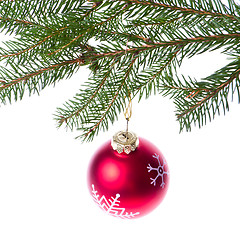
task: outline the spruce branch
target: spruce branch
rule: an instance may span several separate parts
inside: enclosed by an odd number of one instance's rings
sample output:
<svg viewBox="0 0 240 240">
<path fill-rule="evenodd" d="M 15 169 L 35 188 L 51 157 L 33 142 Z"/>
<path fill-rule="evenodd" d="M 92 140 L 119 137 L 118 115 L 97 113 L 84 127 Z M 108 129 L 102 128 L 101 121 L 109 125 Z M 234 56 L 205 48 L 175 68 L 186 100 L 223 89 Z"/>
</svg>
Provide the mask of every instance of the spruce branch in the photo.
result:
<svg viewBox="0 0 240 240">
<path fill-rule="evenodd" d="M 222 106 L 224 112 L 229 109 L 229 105 L 228 101 L 229 93 L 231 93 L 233 100 L 233 96 L 236 91 L 239 93 L 240 81 L 239 82 L 240 68 L 240 61 L 234 61 L 221 69 L 215 72 L 215 73 L 199 82 L 190 78 L 188 80 L 184 78 L 175 80 L 172 72 L 165 73 L 164 78 L 162 82 L 159 86 L 159 90 L 165 95 L 171 95 L 177 108 L 177 113 L 176 113 L 178 120 L 180 123 L 180 130 L 181 132 L 184 128 L 190 132 L 192 124 L 196 124 L 200 127 L 207 123 L 207 115 L 210 122 L 215 117 L 216 113 L 220 114 L 220 106 Z M 238 93 L 238 101 L 240 101 L 240 96 Z"/>
<path fill-rule="evenodd" d="M 57 120 L 59 124 L 59 128 L 64 122 L 69 125 L 69 127 L 73 129 L 73 125 L 77 126 L 78 128 L 80 124 L 77 122 L 74 123 L 74 117 L 76 118 L 84 111 L 88 108 L 89 104 L 90 104 L 94 101 L 106 82 L 107 79 L 111 73 L 112 69 L 115 65 L 115 61 L 113 61 L 110 66 L 108 70 L 104 75 L 103 79 L 94 87 L 96 88 L 93 87 L 86 92 L 91 94 L 86 96 L 84 96 L 84 92 L 83 92 L 79 94 L 75 97 L 75 101 L 71 101 L 71 104 L 67 103 L 66 104 L 67 114 L 66 114 L 66 110 L 60 108 L 58 109 L 59 113 L 63 114 L 66 116 L 60 116 Z M 77 101 L 81 101 L 82 105 L 80 108 L 78 104 L 76 108 Z M 81 96 L 81 99 L 77 98 Z"/>
<path fill-rule="evenodd" d="M 41 40 L 35 44 L 26 48 L 21 50 L 17 49 L 17 51 L 16 52 L 3 55 L 0 55 L 0 59 L 3 58 L 7 58 L 20 55 L 24 53 L 28 52 L 32 50 L 38 46 L 42 44 L 50 38 L 53 36 L 51 35 L 50 35 L 46 37 L 42 40 Z"/>
<path fill-rule="evenodd" d="M 6 97 L 11 102 L 12 98 L 11 96 L 11 92 L 15 93 L 14 94 L 14 99 L 17 100 L 19 96 L 21 100 L 22 98 L 26 87 L 27 87 L 30 95 L 32 91 L 40 92 L 38 91 L 42 89 L 51 84 L 56 82 L 61 77 L 70 77 L 73 73 L 75 69 L 78 65 L 82 63 L 81 57 L 76 59 L 70 60 L 51 65 L 43 68 L 37 69 L 30 73 L 26 73 L 22 68 L 20 73 L 18 68 L 18 73 L 14 73 L 5 68 L 0 68 L 0 80 L 1 78 L 0 87 L 0 98 L 4 104 L 6 101 Z M 76 65 L 72 68 L 68 68 L 66 71 L 65 66 Z M 48 73 L 51 72 L 51 74 Z M 55 72 L 55 74 L 52 73 Z M 28 70 L 30 69 L 25 69 Z"/>
<path fill-rule="evenodd" d="M 74 0 L 62 1 L 24 0 L 26 1 L 0 1 L 0 28 L 9 34 L 16 34 L 16 40 L 5 42 L 5 47 L 0 48 L 0 61 L 3 65 L 0 69 L 0 97 L 3 104 L 8 99 L 22 99 L 27 88 L 29 93 L 38 92 L 50 84 L 54 84 L 61 79 L 69 77 L 83 65 L 88 65 L 91 71 L 91 75 L 73 99 L 66 102 L 62 107 L 57 109 L 55 117 L 59 127 L 63 125 L 72 130 L 77 129 L 81 131 L 80 139 L 91 141 L 101 131 L 109 129 L 109 123 L 113 123 L 124 110 L 127 96 L 139 97 L 139 100 L 152 94 L 160 93 L 173 99 L 176 106 L 176 115 L 180 125 L 180 130 L 190 130 L 193 123 L 201 126 L 205 123 L 208 115 L 209 120 L 213 119 L 216 113 L 220 113 L 220 105 L 224 112 L 229 109 L 228 98 L 229 94 L 239 93 L 239 71 L 240 9 L 239 5 L 232 0 L 228 0 L 228 5 L 224 5 L 220 0 L 201 0 L 197 1 L 177 0 L 152 1 L 148 0 L 100 1 Z M 205 79 L 199 80 L 194 80 L 190 77 L 179 76 L 178 70 L 184 58 L 193 56 L 216 49 L 220 49 L 232 58 L 232 63 L 227 65 Z"/>
</svg>

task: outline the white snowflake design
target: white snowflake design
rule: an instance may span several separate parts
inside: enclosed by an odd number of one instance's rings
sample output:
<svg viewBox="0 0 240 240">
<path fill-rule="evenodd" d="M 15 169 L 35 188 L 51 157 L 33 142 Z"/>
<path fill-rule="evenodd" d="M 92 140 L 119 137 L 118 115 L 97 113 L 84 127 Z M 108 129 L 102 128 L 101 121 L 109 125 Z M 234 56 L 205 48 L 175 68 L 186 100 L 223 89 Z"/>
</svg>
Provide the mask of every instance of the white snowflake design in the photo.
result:
<svg viewBox="0 0 240 240">
<path fill-rule="evenodd" d="M 131 213 L 125 212 L 125 208 L 120 208 L 119 206 L 120 202 L 118 199 L 120 198 L 120 194 L 116 194 L 115 198 L 113 197 L 112 196 L 110 200 L 109 198 L 108 201 L 104 195 L 99 199 L 98 191 L 95 190 L 94 184 L 92 184 L 92 188 L 93 198 L 95 202 L 99 205 L 102 210 L 103 210 L 108 214 L 112 216 L 117 217 L 124 219 L 128 219 L 136 217 L 134 216 L 141 214 L 138 212 L 134 213 L 130 212 Z"/>
<path fill-rule="evenodd" d="M 153 168 L 150 164 L 148 164 L 147 169 L 149 169 L 148 172 L 151 172 L 153 170 L 157 172 L 157 175 L 154 179 L 152 178 L 149 179 L 152 180 L 151 184 L 154 184 L 155 187 L 156 183 L 156 182 L 159 177 L 160 177 L 162 181 L 161 182 L 160 188 L 161 187 L 163 188 L 165 185 L 164 179 L 163 178 L 164 174 L 169 175 L 169 172 L 164 170 L 164 165 L 166 165 L 166 162 L 163 158 L 163 164 L 162 166 L 159 159 L 159 155 L 157 155 L 156 153 L 152 156 L 158 160 L 159 166 L 157 168 Z"/>
</svg>

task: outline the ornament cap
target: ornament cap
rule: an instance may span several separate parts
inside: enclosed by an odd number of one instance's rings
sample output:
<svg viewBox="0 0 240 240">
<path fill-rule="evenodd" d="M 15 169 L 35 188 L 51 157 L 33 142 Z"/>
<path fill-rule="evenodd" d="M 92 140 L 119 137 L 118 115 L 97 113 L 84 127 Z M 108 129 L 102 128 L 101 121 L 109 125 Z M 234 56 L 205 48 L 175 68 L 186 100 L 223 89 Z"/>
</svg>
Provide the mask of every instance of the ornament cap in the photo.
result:
<svg viewBox="0 0 240 240">
<path fill-rule="evenodd" d="M 133 151 L 135 151 L 139 144 L 139 140 L 136 134 L 132 132 L 123 131 L 119 131 L 114 135 L 112 139 L 111 144 L 114 150 L 116 150 L 119 154 L 123 152 L 124 152 L 127 154 L 128 154 Z"/>
</svg>

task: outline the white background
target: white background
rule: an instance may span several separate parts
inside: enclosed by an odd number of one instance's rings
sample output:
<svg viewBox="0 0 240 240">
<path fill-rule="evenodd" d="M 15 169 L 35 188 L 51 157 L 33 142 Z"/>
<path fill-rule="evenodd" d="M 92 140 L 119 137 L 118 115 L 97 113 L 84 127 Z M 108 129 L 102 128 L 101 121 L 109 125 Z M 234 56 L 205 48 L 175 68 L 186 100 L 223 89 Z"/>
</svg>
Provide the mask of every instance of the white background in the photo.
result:
<svg viewBox="0 0 240 240">
<path fill-rule="evenodd" d="M 55 88 L 50 87 L 42 91 L 40 96 L 35 95 L 30 98 L 26 95 L 22 101 L 0 107 L 0 240 L 49 240 L 106 239 L 162 239 L 166 240 L 179 239 L 189 240 L 216 239 L 223 239 L 240 240 L 240 173 L 239 141 L 240 129 L 239 125 L 240 115 L 239 106 L 236 101 L 230 103 L 230 111 L 225 115 L 217 116 L 213 122 L 209 123 L 201 129 L 193 128 L 192 132 L 179 134 L 179 128 L 174 112 L 174 106 L 170 99 L 157 96 L 153 96 L 149 99 L 133 105 L 133 116 L 130 122 L 130 129 L 157 145 L 165 156 L 171 172 L 169 189 L 166 197 L 160 206 L 150 214 L 145 217 L 134 220 L 121 220 L 105 215 L 92 200 L 87 188 L 86 175 L 89 162 L 94 152 L 117 131 L 125 128 L 125 122 L 122 114 L 107 133 L 102 133 L 91 143 L 82 144 L 79 140 L 74 139 L 78 132 L 66 132 L 64 128 L 58 130 L 53 118 L 56 108 L 61 106 L 67 100 L 72 98 L 89 75 L 87 68 L 82 68 L 72 79 L 59 82 Z M 226 57 L 216 53 L 207 53 L 184 62 L 181 71 L 198 79 L 209 74 L 226 63 Z"/>
</svg>

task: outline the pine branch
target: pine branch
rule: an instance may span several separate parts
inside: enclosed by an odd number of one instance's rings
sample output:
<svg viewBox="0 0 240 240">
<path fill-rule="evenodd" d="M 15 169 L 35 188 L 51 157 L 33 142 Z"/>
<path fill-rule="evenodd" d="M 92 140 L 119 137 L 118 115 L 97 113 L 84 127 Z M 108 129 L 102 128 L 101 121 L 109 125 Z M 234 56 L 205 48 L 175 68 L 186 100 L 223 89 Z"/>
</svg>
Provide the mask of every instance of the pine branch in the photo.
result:
<svg viewBox="0 0 240 240">
<path fill-rule="evenodd" d="M 112 73 L 116 71 L 116 66 L 118 62 L 117 58 L 110 61 L 112 62 L 108 62 L 104 71 L 102 70 L 93 76 L 90 83 L 91 87 L 80 92 L 70 103 L 66 103 L 63 108 L 59 108 L 56 116 L 60 126 L 65 122 L 71 130 L 74 127 L 76 127 L 84 133 L 78 137 L 86 140 L 91 141 L 98 133 L 100 129 L 104 130 L 108 130 L 108 121 L 114 122 L 116 120 L 117 116 L 115 112 L 115 107 L 119 111 L 123 110 L 120 99 L 124 98 L 125 94 L 123 88 L 129 72 L 126 73 L 124 78 L 122 75 L 117 77 Z M 108 79 L 112 79 L 111 83 Z"/>
<path fill-rule="evenodd" d="M 0 55 L 0 59 L 3 58 L 7 58 L 15 56 L 22 55 L 24 53 L 28 52 L 32 50 L 38 46 L 42 44 L 50 38 L 53 36 L 51 35 L 50 35 L 46 37 L 42 40 L 33 45 L 21 50 L 17 49 L 16 51 L 15 49 L 15 52 L 2 55 Z M 16 42 L 16 44 L 20 44 L 18 43 Z"/>
<path fill-rule="evenodd" d="M 14 73 L 5 68 L 0 68 L 0 98 L 4 104 L 6 101 L 6 97 L 11 102 L 12 98 L 11 93 L 12 91 L 14 94 L 14 99 L 17 100 L 19 96 L 21 100 L 26 87 L 29 89 L 29 94 L 34 91 L 38 92 L 42 89 L 51 84 L 56 82 L 59 78 L 65 76 L 70 77 L 74 71 L 77 66 L 82 63 L 81 57 L 76 59 L 70 60 L 63 62 L 55 64 L 39 69 L 30 73 L 26 73 L 22 68 L 22 72 Z M 71 68 L 65 69 L 65 66 L 76 65 Z M 7 76 L 7 78 L 5 77 L 2 76 Z"/>
<path fill-rule="evenodd" d="M 88 108 L 89 104 L 90 104 L 94 101 L 106 82 L 106 81 L 110 74 L 113 67 L 114 67 L 115 61 L 113 61 L 110 66 L 109 70 L 105 73 L 103 79 L 98 83 L 100 84 L 96 84 L 96 80 L 92 85 L 95 83 L 96 85 L 94 88 L 93 85 L 89 91 L 85 91 L 91 95 L 87 94 L 85 98 L 84 93 L 84 91 L 79 94 L 75 97 L 75 101 L 71 101 L 71 104 L 67 103 L 66 103 L 65 107 L 67 110 L 60 108 L 58 110 L 59 114 L 61 115 L 57 120 L 59 123 L 59 127 L 65 122 L 72 130 L 74 125 L 79 128 L 80 123 L 79 125 L 78 121 L 74 122 L 74 118 L 76 118 L 84 111 Z M 82 104 L 81 108 L 77 103 L 78 101 L 82 103 Z M 65 115 L 63 117 L 61 114 Z M 81 99 L 78 98 L 81 97 Z"/>
<path fill-rule="evenodd" d="M 7 33 L 17 35 L 16 40 L 6 42 L 4 48 L 0 48 L 0 62 L 6 65 L 0 69 L 0 100 L 5 103 L 7 99 L 21 99 L 28 88 L 29 93 L 38 92 L 48 85 L 53 84 L 62 79 L 69 77 L 83 65 L 88 65 L 92 72 L 91 76 L 74 98 L 65 103 L 63 107 L 57 109 L 56 118 L 59 126 L 65 125 L 72 130 L 76 128 L 81 131 L 80 137 L 84 140 L 90 141 L 102 130 L 107 130 L 110 122 L 113 123 L 124 110 L 127 96 L 138 97 L 140 101 L 143 96 L 147 97 L 158 92 L 173 99 L 177 108 L 177 118 L 180 123 L 180 129 L 191 129 L 192 124 L 204 125 L 207 115 L 211 121 L 216 113 L 220 113 L 220 105 L 224 111 L 229 108 L 228 95 L 237 92 L 239 97 L 240 11 L 240 7 L 233 0 L 229 0 L 227 7 L 219 0 L 201 0 L 197 1 L 177 0 L 148 0 L 103 1 L 91 0 L 45 1 L 41 0 L 23 1 L 0 1 L 0 28 Z M 234 61 L 200 82 L 189 78 L 178 76 L 177 70 L 184 58 L 210 51 L 219 49 L 231 56 Z M 97 41 L 94 45 L 92 40 Z"/>
<path fill-rule="evenodd" d="M 144 94 L 145 92 L 145 97 L 148 98 L 153 90 L 156 95 L 158 89 L 156 88 L 159 84 L 159 79 L 162 75 L 163 72 L 171 65 L 176 65 L 177 60 L 177 56 L 180 50 L 180 49 L 176 48 L 178 49 L 173 49 L 171 53 L 167 55 L 162 56 L 162 61 L 159 66 L 159 64 L 154 66 L 150 69 L 147 69 L 144 71 L 138 76 L 136 94 L 139 94 L 139 99 L 140 101 Z M 148 78 L 147 82 L 145 79 L 147 73 L 148 74 Z M 141 75 L 146 75 L 142 77 Z"/>
<path fill-rule="evenodd" d="M 210 122 L 215 117 L 216 113 L 220 114 L 220 106 L 222 106 L 224 112 L 229 109 L 228 96 L 231 91 L 232 98 L 233 100 L 233 96 L 236 91 L 238 92 L 238 100 L 240 103 L 240 96 L 239 92 L 240 82 L 239 78 L 240 72 L 240 61 L 234 61 L 226 66 L 219 70 L 215 73 L 199 82 L 195 81 L 190 78 L 188 80 L 184 79 L 181 81 L 180 79 L 174 80 L 173 72 L 166 73 L 163 80 L 161 86 L 160 84 L 159 89 L 165 96 L 169 95 L 173 98 L 175 103 L 177 107 L 177 118 L 180 123 L 180 132 L 185 128 L 189 132 L 191 129 L 192 123 L 196 125 L 198 123 L 199 128 L 200 127 L 207 123 L 207 115 Z"/>
</svg>

